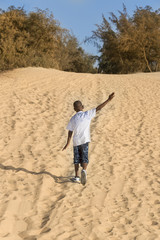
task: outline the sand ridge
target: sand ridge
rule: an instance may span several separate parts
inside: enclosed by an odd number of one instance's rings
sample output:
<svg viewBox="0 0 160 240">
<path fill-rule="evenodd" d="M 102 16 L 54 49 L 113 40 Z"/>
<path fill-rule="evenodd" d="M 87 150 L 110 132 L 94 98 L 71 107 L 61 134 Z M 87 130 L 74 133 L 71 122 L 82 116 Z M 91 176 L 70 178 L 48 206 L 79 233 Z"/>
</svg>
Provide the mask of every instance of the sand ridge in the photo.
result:
<svg viewBox="0 0 160 240">
<path fill-rule="evenodd" d="M 159 150 L 160 140 L 160 73 L 143 73 L 128 75 L 110 75 L 69 73 L 51 69 L 35 68 L 25 68 L 6 72 L 0 75 L 0 117 L 1 121 L 0 130 L 0 175 L 1 179 L 0 198 L 0 239 L 11 240 L 96 240 L 145 240 L 159 240 L 160 236 L 160 154 Z M 89 148 L 89 155 L 90 163 L 88 169 L 88 181 L 86 186 L 73 183 L 69 179 L 74 175 L 72 145 L 64 152 L 61 152 L 67 137 L 66 126 L 70 118 L 74 114 L 72 103 L 78 99 L 82 101 L 86 110 L 95 107 L 106 99 L 113 90 L 116 97 L 102 110 L 96 115 L 91 125 L 91 135 L 92 141 Z"/>
</svg>

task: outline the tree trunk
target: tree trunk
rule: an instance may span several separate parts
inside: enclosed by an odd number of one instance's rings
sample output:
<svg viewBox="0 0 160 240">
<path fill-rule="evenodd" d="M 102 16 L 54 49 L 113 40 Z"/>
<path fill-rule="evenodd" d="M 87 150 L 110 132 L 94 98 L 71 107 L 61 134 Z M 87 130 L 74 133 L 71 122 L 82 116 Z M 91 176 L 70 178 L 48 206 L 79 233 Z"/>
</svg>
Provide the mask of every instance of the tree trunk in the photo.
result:
<svg viewBox="0 0 160 240">
<path fill-rule="evenodd" d="M 145 48 L 143 48 L 143 52 L 145 61 L 148 69 L 149 69 L 150 72 L 152 72 L 151 67 L 150 69 L 149 63 L 146 56 Z"/>
<path fill-rule="evenodd" d="M 157 73 L 159 66 L 159 64 L 157 62 L 156 66 L 156 70 L 155 70 Z"/>
</svg>

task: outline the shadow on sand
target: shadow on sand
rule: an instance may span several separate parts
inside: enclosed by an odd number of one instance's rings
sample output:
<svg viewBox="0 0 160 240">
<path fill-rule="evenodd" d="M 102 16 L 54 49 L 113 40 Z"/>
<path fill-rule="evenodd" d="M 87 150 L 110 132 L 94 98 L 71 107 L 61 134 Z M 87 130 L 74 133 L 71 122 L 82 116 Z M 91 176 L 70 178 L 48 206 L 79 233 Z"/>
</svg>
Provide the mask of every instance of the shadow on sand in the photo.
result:
<svg viewBox="0 0 160 240">
<path fill-rule="evenodd" d="M 28 170 L 24 168 L 16 168 L 12 166 L 6 166 L 2 164 L 0 164 L 0 168 L 4 170 L 9 170 L 17 172 L 21 171 L 24 172 L 34 175 L 48 175 L 53 178 L 56 183 L 65 183 L 69 182 L 73 183 L 72 178 L 73 176 L 64 177 L 60 176 L 58 176 L 54 175 L 49 172 L 44 170 L 45 171 L 36 172 Z"/>
</svg>

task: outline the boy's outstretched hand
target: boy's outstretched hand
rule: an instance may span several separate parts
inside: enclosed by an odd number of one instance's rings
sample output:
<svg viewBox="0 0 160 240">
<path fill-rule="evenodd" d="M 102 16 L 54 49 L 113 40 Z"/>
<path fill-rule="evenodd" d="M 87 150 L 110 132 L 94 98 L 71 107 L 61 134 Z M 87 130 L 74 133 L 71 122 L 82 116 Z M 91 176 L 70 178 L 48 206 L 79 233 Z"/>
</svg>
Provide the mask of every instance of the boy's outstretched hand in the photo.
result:
<svg viewBox="0 0 160 240">
<path fill-rule="evenodd" d="M 115 95 L 114 91 L 113 93 L 109 95 L 108 99 L 111 100 Z"/>
<path fill-rule="evenodd" d="M 112 98 L 113 100 L 114 94 L 115 96 L 114 92 L 111 94 L 110 94 L 107 100 L 98 106 L 97 105 L 96 112 L 102 109 L 107 103 L 111 101 Z"/>
</svg>

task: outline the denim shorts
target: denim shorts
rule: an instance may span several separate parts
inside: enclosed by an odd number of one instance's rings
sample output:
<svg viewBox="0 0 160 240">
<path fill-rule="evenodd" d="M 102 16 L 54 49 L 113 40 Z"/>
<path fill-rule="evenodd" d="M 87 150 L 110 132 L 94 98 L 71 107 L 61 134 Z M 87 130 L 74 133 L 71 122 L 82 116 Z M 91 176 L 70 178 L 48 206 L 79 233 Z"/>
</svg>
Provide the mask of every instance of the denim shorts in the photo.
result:
<svg viewBox="0 0 160 240">
<path fill-rule="evenodd" d="M 86 143 L 78 146 L 74 146 L 74 164 L 81 164 L 82 166 L 82 163 L 89 163 L 88 156 L 88 150 L 89 144 L 88 142 Z"/>
</svg>

